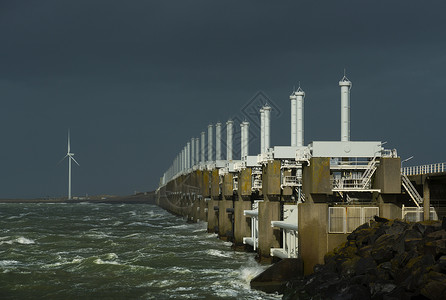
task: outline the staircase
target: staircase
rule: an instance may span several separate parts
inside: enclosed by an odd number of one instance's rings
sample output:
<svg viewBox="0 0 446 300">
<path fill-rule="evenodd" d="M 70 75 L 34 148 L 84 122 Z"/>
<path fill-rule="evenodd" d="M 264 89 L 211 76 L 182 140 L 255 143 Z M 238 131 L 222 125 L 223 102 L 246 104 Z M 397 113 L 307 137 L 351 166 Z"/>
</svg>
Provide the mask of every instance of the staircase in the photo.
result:
<svg viewBox="0 0 446 300">
<path fill-rule="evenodd" d="M 417 206 L 418 207 L 423 203 L 423 199 L 419 194 L 408 178 L 405 174 L 402 174 L 402 185 L 407 192 L 410 196 L 411 198 Z"/>
<path fill-rule="evenodd" d="M 373 175 L 377 168 L 377 164 L 376 157 L 374 157 L 369 163 L 367 168 L 363 174 L 361 180 L 362 187 L 365 189 L 370 183 Z"/>
</svg>

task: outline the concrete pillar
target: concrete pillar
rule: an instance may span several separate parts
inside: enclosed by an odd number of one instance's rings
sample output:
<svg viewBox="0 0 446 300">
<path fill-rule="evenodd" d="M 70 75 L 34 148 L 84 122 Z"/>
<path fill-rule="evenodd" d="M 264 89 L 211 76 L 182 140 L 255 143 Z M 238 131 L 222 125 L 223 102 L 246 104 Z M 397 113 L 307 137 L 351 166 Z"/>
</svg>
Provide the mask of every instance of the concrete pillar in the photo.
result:
<svg viewBox="0 0 446 300">
<path fill-rule="evenodd" d="M 291 107 L 291 146 L 293 146 L 293 147 L 297 145 L 297 102 L 294 92 L 290 95 Z"/>
<path fill-rule="evenodd" d="M 341 88 L 341 141 L 350 141 L 350 89 L 352 85 L 352 84 L 344 75 L 343 80 L 339 81 L 339 85 Z"/>
<path fill-rule="evenodd" d="M 260 153 L 264 154 L 265 144 L 265 112 L 263 106 L 260 110 L 260 142 L 261 140 L 260 149 Z"/>
<path fill-rule="evenodd" d="M 298 207 L 299 249 L 300 256 L 304 262 L 304 274 L 307 275 L 313 273 L 313 268 L 315 264 L 323 264 L 324 260 L 324 256 L 328 250 L 327 235 L 328 205 L 325 203 L 320 204 L 308 203 L 300 203 Z"/>
<path fill-rule="evenodd" d="M 280 188 L 280 160 L 273 160 L 275 161 L 270 161 L 263 167 L 262 174 L 262 190 L 264 198 L 264 201 L 259 203 L 259 256 L 261 260 L 270 261 L 270 248 L 276 247 L 280 247 L 280 229 L 271 227 L 271 221 L 280 220 L 281 213 L 280 196 L 281 191 Z"/>
<path fill-rule="evenodd" d="M 233 209 L 233 189 L 232 187 L 233 175 L 229 173 L 223 177 L 222 194 L 222 198 L 219 202 L 219 225 L 218 223 L 219 231 L 219 235 L 221 239 L 228 240 L 233 240 L 233 226 L 232 228 L 233 212 L 228 213 L 226 209 Z"/>
<path fill-rule="evenodd" d="M 238 175 L 238 187 L 237 198 L 234 202 L 234 244 L 236 248 L 244 248 L 243 237 L 247 237 L 251 236 L 251 219 L 243 215 L 244 210 L 251 210 L 252 206 L 251 197 L 252 193 L 251 189 L 252 185 L 252 168 L 244 168 Z"/>
<path fill-rule="evenodd" d="M 202 197 L 200 197 L 199 200 L 200 211 L 199 212 L 199 219 L 207 222 L 207 217 L 208 205 L 208 201 L 207 201 Z"/>
<path fill-rule="evenodd" d="M 207 229 L 209 233 L 214 233 L 218 232 L 218 211 L 215 211 L 214 207 L 218 206 L 218 200 L 213 199 L 211 198 L 208 202 L 208 206 L 207 225 Z"/>
<path fill-rule="evenodd" d="M 205 131 L 201 132 L 201 163 L 204 164 L 206 160 L 205 159 L 205 132 L 203 132 Z"/>
<path fill-rule="evenodd" d="M 268 261 L 271 259 L 270 254 L 270 249 L 280 247 L 280 241 L 281 231 L 277 228 L 271 227 L 271 221 L 280 220 L 281 212 L 281 206 L 279 201 L 269 201 L 265 195 L 264 201 L 259 203 L 259 242 L 258 247 L 259 256 L 261 261 Z"/>
<path fill-rule="evenodd" d="M 244 151 L 244 138 L 245 132 L 244 127 L 244 123 L 243 121 L 240 125 L 241 134 L 240 147 L 241 152 L 240 152 L 241 154 L 241 158 L 239 159 L 243 160 L 245 154 Z"/>
<path fill-rule="evenodd" d="M 198 165 L 200 161 L 199 152 L 199 138 L 195 138 L 195 164 Z"/>
<path fill-rule="evenodd" d="M 193 167 L 195 164 L 195 139 L 193 138 L 191 138 L 191 143 L 190 141 L 191 149 L 191 153 L 190 151 L 191 158 L 190 167 Z"/>
<path fill-rule="evenodd" d="M 263 107 L 264 113 L 264 137 L 264 151 L 262 152 L 266 153 L 270 147 L 270 124 L 271 122 L 270 117 L 271 107 L 270 107 L 267 105 Z"/>
<path fill-rule="evenodd" d="M 250 200 L 245 200 L 240 197 L 234 201 L 234 238 L 233 242 L 236 249 L 245 248 L 245 246 L 243 243 L 243 238 L 251 236 L 251 227 L 250 229 L 251 222 L 250 218 L 244 216 L 244 210 L 252 210 L 252 204 Z"/>
<path fill-rule="evenodd" d="M 305 145 L 304 144 L 304 98 L 305 94 L 300 88 L 295 93 L 297 101 L 297 105 L 296 109 L 297 113 L 296 112 L 297 120 L 296 124 L 297 128 L 297 140 L 296 145 L 300 147 Z"/>
<path fill-rule="evenodd" d="M 208 127 L 208 161 L 211 162 L 213 161 L 213 135 L 212 133 L 213 129 L 213 125 L 211 124 L 209 124 Z"/>
<path fill-rule="evenodd" d="M 206 198 L 209 198 L 210 196 L 210 172 L 208 171 L 203 171 L 202 174 L 202 196 Z"/>
<path fill-rule="evenodd" d="M 233 121 L 229 120 L 228 120 L 226 124 L 227 126 L 227 142 L 226 140 L 227 147 L 226 151 L 227 155 L 227 160 L 230 161 L 233 159 Z"/>
<path fill-rule="evenodd" d="M 430 188 L 429 179 L 427 178 L 425 178 L 423 186 L 423 206 L 424 220 L 430 220 Z"/>
<path fill-rule="evenodd" d="M 248 156 L 249 154 L 249 127 L 250 123 L 246 121 L 242 123 L 244 123 L 244 127 L 243 127 L 245 131 L 244 138 L 244 150 L 245 156 Z"/>
<path fill-rule="evenodd" d="M 219 122 L 215 125 L 216 127 L 216 160 L 221 160 L 221 123 Z"/>
<path fill-rule="evenodd" d="M 191 143 L 189 142 L 187 143 L 186 152 L 186 168 L 187 170 L 190 169 L 191 165 Z"/>
</svg>

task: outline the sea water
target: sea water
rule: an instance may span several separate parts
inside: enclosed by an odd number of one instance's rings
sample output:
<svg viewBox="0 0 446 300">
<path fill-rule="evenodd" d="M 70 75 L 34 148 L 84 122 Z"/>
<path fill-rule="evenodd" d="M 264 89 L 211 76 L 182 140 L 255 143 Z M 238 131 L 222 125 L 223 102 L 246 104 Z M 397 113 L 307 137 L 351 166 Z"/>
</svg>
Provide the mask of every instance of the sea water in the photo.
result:
<svg viewBox="0 0 446 300">
<path fill-rule="evenodd" d="M 253 253 L 236 252 L 231 249 L 231 244 L 218 239 L 216 235 L 206 233 L 206 223 L 187 224 L 184 219 L 170 214 L 154 205 L 144 204 L 93 204 L 89 203 L 63 204 L 18 204 L 0 204 L 0 299 L 25 299 L 34 298 L 57 299 L 265 299 L 280 299 L 279 295 L 272 295 L 250 289 L 249 281 L 266 268 L 255 261 Z"/>
</svg>

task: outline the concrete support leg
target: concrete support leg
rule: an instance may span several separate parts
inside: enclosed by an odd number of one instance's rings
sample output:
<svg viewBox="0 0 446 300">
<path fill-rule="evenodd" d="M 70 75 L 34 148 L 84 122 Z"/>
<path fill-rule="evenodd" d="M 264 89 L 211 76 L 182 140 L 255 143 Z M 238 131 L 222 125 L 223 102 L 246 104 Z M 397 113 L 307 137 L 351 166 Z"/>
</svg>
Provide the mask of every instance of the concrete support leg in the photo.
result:
<svg viewBox="0 0 446 300">
<path fill-rule="evenodd" d="M 237 200 L 239 201 L 234 201 L 234 246 L 237 248 L 244 247 L 243 241 L 243 237 L 247 237 L 251 236 L 251 227 L 250 229 L 251 219 L 243 215 L 244 210 L 251 210 L 251 202 L 249 201 Z"/>
<path fill-rule="evenodd" d="M 199 217 L 198 215 L 199 220 L 203 221 L 207 221 L 207 214 L 206 212 L 208 207 L 207 206 L 208 204 L 206 200 L 205 202 L 205 199 L 201 197 L 199 200 L 199 209 L 200 207 L 199 213 Z"/>
<path fill-rule="evenodd" d="M 224 240 L 232 240 L 233 236 L 232 229 L 232 213 L 229 213 L 225 210 L 228 208 L 233 208 L 233 203 L 232 199 L 223 199 L 219 201 L 218 200 L 219 209 L 218 226 L 219 232 L 219 237 Z"/>
<path fill-rule="evenodd" d="M 211 199 L 208 203 L 208 218 L 207 222 L 208 222 L 207 226 L 208 228 L 207 229 L 209 233 L 215 233 L 218 226 L 218 211 L 217 213 L 214 209 L 215 206 L 218 206 L 218 200 Z"/>
<path fill-rule="evenodd" d="M 429 180 L 426 178 L 423 185 L 423 206 L 424 220 L 429 220 L 430 218 L 430 193 Z"/>
<path fill-rule="evenodd" d="M 280 247 L 280 229 L 271 227 L 271 221 L 280 220 L 281 210 L 280 202 L 276 201 L 265 201 L 259 203 L 259 239 L 258 243 L 259 249 L 259 256 L 261 261 L 267 261 L 271 259 L 270 254 L 270 249 L 273 248 Z"/>
</svg>

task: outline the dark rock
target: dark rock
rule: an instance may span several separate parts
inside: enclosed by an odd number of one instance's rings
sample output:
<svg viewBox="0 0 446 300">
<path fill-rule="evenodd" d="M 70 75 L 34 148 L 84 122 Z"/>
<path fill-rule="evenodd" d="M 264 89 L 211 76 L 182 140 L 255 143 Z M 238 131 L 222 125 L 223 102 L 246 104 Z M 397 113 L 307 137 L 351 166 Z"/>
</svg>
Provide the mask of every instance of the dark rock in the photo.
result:
<svg viewBox="0 0 446 300">
<path fill-rule="evenodd" d="M 347 300 L 355 300 L 359 299 L 364 300 L 371 299 L 371 296 L 369 291 L 368 288 L 362 285 L 350 285 L 343 289 L 337 293 L 333 295 L 326 295 L 330 297 L 325 299 Z"/>
<path fill-rule="evenodd" d="M 423 239 L 419 238 L 415 238 L 413 239 L 406 239 L 404 243 L 405 247 L 403 248 L 407 251 L 409 251 L 413 249 L 416 250 L 417 250 L 419 245 L 420 247 L 423 243 Z"/>
<path fill-rule="evenodd" d="M 446 274 L 446 256 L 442 256 L 438 259 L 437 264 L 439 267 L 439 271 Z"/>
<path fill-rule="evenodd" d="M 446 217 L 443 217 L 441 227 L 443 230 L 446 230 Z"/>
<path fill-rule="evenodd" d="M 310 295 L 314 295 L 319 294 L 327 290 L 335 290 L 337 285 L 342 281 L 338 274 L 329 272 L 325 272 L 316 274 L 309 276 L 304 288 L 306 292 Z"/>
<path fill-rule="evenodd" d="M 373 270 L 376 270 L 377 266 L 375 260 L 371 257 L 361 257 L 363 258 L 359 258 L 355 265 L 354 270 L 354 271 L 356 275 L 360 275 L 368 273 Z"/>
<path fill-rule="evenodd" d="M 418 230 L 412 229 L 408 230 L 406 230 L 405 233 L 405 239 L 414 239 L 421 238 L 423 237 L 421 233 Z"/>
<path fill-rule="evenodd" d="M 379 223 L 386 223 L 390 221 L 389 219 L 383 218 L 378 216 L 374 216 L 374 220 Z"/>
<path fill-rule="evenodd" d="M 426 235 L 427 239 L 430 240 L 446 239 L 446 230 L 442 229 L 443 230 L 434 231 Z"/>
<path fill-rule="evenodd" d="M 394 235 L 399 235 L 407 229 L 408 225 L 407 223 L 396 220 L 395 220 L 389 228 L 385 230 L 386 235 L 387 234 Z"/>
<path fill-rule="evenodd" d="M 358 256 L 356 256 L 343 262 L 341 266 L 342 269 L 341 272 L 342 275 L 346 276 L 355 274 L 356 266 L 358 262 L 361 258 Z"/>
<path fill-rule="evenodd" d="M 435 257 L 439 257 L 443 255 L 446 255 L 446 239 L 442 239 L 440 240 L 436 240 L 429 242 L 425 243 L 423 249 L 424 253 L 433 255 Z"/>
<path fill-rule="evenodd" d="M 392 250 L 397 253 L 400 254 L 404 253 L 406 249 L 405 242 L 405 238 L 403 234 L 399 236 L 398 236 L 395 241 L 392 245 Z"/>
<path fill-rule="evenodd" d="M 384 234 L 377 239 L 372 251 L 371 250 L 371 255 L 378 265 L 379 264 L 391 260 L 394 256 L 393 247 L 393 243 L 396 237 L 388 234 Z"/>
<path fill-rule="evenodd" d="M 418 222 L 412 225 L 412 229 L 415 230 L 416 230 L 422 235 L 423 235 L 426 229 L 426 226 Z"/>
<path fill-rule="evenodd" d="M 442 299 L 443 300 L 446 298 L 446 275 L 441 273 L 434 272 L 430 272 L 423 277 L 425 282 L 421 289 L 421 294 L 429 299 L 438 300 Z"/>
<path fill-rule="evenodd" d="M 371 251 L 373 250 L 373 246 L 372 245 L 368 245 L 363 247 L 362 247 L 358 249 L 358 255 L 362 257 L 372 256 L 371 255 Z"/>
<path fill-rule="evenodd" d="M 371 295 L 373 296 L 385 294 L 392 292 L 396 287 L 397 286 L 393 283 L 389 282 L 382 281 L 384 282 L 379 282 L 371 283 L 369 287 Z"/>
</svg>

